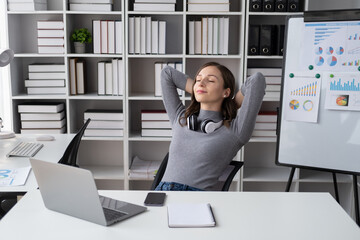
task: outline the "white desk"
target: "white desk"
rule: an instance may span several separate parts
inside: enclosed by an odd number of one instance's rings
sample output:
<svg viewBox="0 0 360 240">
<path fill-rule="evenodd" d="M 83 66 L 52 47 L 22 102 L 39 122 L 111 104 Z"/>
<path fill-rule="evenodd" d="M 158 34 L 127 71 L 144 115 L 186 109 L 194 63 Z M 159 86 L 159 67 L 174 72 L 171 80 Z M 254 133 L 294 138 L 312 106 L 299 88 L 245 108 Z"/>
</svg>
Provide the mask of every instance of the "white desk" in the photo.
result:
<svg viewBox="0 0 360 240">
<path fill-rule="evenodd" d="M 213 228 L 167 228 L 167 207 L 149 207 L 146 212 L 110 226 L 106 227 L 48 210 L 43 204 L 41 196 L 38 190 L 33 190 L 25 195 L 20 201 L 0 222 L 1 239 L 25 239 L 29 240 L 36 239 L 78 239 L 95 240 L 104 239 L 129 240 L 134 239 L 138 240 L 145 239 L 167 240 L 186 239 L 191 240 L 195 239 L 218 240 L 235 239 L 248 240 L 280 240 L 285 239 L 298 240 L 337 240 L 341 239 L 360 240 L 360 229 L 355 223 L 328 193 L 269 193 L 239 192 L 167 192 L 167 198 L 165 204 L 172 203 L 199 203 L 210 202 L 218 225 Z M 147 192 L 143 191 L 100 191 L 100 194 L 142 205 Z"/>
<path fill-rule="evenodd" d="M 28 142 L 37 142 L 35 138 L 39 135 L 26 134 L 18 135 L 14 138 L 8 139 L 0 139 L 0 169 L 14 168 L 18 168 L 30 166 L 29 158 L 13 157 L 7 158 L 6 155 L 9 152 L 21 141 Z M 44 146 L 34 157 L 34 158 L 46 161 L 55 162 L 59 161 L 68 145 L 74 136 L 76 134 L 52 134 L 56 139 L 52 141 L 41 141 Z M 36 180 L 32 171 L 31 171 L 25 185 L 23 186 L 0 187 L 0 192 L 25 192 L 32 189 L 36 189 L 37 185 Z"/>
</svg>

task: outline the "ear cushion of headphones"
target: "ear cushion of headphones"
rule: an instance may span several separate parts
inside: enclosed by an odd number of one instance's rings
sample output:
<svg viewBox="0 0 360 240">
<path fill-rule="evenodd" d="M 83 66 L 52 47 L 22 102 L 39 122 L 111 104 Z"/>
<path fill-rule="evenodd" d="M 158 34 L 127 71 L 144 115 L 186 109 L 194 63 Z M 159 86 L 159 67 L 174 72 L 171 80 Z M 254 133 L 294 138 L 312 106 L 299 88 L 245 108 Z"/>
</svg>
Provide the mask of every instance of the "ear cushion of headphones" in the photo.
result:
<svg viewBox="0 0 360 240">
<path fill-rule="evenodd" d="M 189 116 L 187 120 L 188 120 L 187 125 L 188 125 L 188 129 L 195 131 L 197 130 L 197 119 L 196 115 L 193 114 Z"/>
<path fill-rule="evenodd" d="M 211 133 L 215 131 L 217 129 L 222 125 L 223 121 L 215 122 L 209 119 L 205 119 L 201 124 L 201 131 L 205 133 Z"/>
</svg>

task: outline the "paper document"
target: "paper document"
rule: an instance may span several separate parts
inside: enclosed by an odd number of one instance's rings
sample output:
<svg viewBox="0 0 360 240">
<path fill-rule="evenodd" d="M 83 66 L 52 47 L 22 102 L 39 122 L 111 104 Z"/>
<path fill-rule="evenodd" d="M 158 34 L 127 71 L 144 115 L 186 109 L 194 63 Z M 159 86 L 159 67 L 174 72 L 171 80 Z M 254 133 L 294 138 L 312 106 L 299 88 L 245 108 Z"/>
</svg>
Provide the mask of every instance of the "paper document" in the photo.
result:
<svg viewBox="0 0 360 240">
<path fill-rule="evenodd" d="M 28 167 L 13 169 L 0 169 L 0 187 L 11 186 L 18 186 L 25 185 L 27 179 L 31 168 L 30 166 Z"/>
<path fill-rule="evenodd" d="M 215 219 L 212 211 L 210 203 L 204 203 L 200 204 L 168 204 L 168 223 L 169 227 L 180 227 L 178 228 L 187 227 L 212 227 L 216 225 Z"/>
</svg>

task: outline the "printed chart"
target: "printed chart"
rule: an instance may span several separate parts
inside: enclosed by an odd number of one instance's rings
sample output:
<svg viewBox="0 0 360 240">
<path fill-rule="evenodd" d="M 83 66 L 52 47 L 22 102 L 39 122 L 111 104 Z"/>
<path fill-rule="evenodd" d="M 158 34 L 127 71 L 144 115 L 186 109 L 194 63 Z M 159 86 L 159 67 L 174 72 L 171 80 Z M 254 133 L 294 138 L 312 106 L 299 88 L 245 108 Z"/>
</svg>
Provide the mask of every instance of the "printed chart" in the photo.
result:
<svg viewBox="0 0 360 240">
<path fill-rule="evenodd" d="M 3 186 L 18 186 L 23 185 L 25 184 L 31 168 L 30 166 L 28 167 L 13 169 L 0 169 L 0 187 Z"/>
<path fill-rule="evenodd" d="M 339 73 L 332 73 L 328 72 L 324 74 L 324 79 L 327 83 L 325 103 L 325 107 L 326 109 L 354 111 L 360 111 L 360 73 L 347 73 L 343 72 Z"/>
<path fill-rule="evenodd" d="M 320 94 L 321 78 L 317 78 L 308 74 L 303 73 L 295 73 L 294 77 L 286 79 L 287 85 L 286 83 L 284 94 L 285 105 L 284 109 L 285 113 L 285 120 L 292 121 L 317 122 L 319 104 Z"/>
<path fill-rule="evenodd" d="M 305 33 L 303 36 L 303 45 L 304 49 L 301 60 L 303 70 L 311 68 L 324 71 L 357 71 L 356 67 L 360 67 L 360 21 L 353 21 L 349 22 L 307 23 L 305 25 Z"/>
</svg>

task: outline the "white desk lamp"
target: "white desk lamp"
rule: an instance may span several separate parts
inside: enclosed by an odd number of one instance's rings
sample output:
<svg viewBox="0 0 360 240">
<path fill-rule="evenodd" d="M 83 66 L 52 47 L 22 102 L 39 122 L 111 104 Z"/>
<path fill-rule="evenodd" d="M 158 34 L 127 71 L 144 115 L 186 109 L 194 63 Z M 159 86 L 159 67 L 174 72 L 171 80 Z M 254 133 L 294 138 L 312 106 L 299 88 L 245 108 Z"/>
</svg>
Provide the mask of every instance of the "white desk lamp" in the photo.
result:
<svg viewBox="0 0 360 240">
<path fill-rule="evenodd" d="M 4 67 L 8 65 L 12 60 L 14 57 L 14 52 L 10 49 L 0 49 L 0 67 Z M 2 120 L 0 116 L 0 139 L 3 139 L 15 137 L 15 136 L 14 132 L 6 131 L 1 131 L 1 128 L 3 128 Z"/>
</svg>

